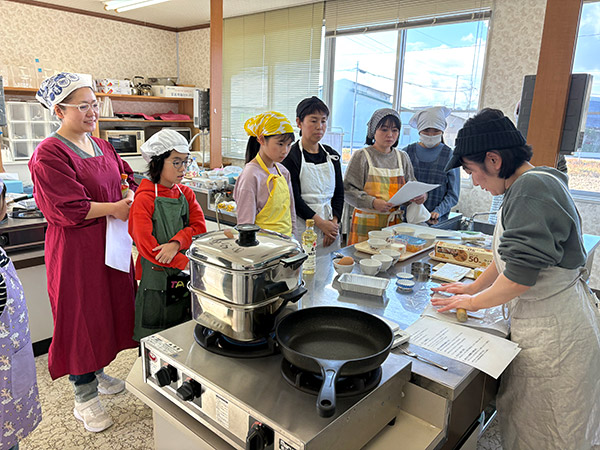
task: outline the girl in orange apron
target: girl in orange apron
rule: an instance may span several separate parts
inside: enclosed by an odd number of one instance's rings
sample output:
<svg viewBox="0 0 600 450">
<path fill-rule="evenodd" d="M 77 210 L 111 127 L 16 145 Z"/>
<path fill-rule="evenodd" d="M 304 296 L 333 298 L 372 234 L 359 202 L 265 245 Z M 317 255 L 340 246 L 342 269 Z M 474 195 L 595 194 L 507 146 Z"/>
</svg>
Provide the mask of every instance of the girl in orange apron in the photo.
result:
<svg viewBox="0 0 600 450">
<path fill-rule="evenodd" d="M 281 233 L 290 237 L 295 230 L 295 209 L 289 172 L 281 163 L 289 152 L 294 136 L 292 125 L 283 114 L 273 111 L 257 115 L 246 121 L 244 128 L 250 137 L 247 145 L 246 156 L 246 165 L 237 182 L 233 194 L 237 207 L 237 223 L 254 223 L 262 228 Z"/>
<path fill-rule="evenodd" d="M 375 111 L 368 124 L 367 139 L 369 146 L 354 153 L 346 171 L 344 183 L 346 201 L 355 208 L 353 213 L 348 241 L 348 246 L 367 240 L 369 231 L 383 228 L 401 222 L 400 210 L 387 201 L 409 180 L 415 180 L 412 164 L 407 155 L 403 152 L 396 150 L 401 123 L 399 114 L 393 109 L 386 108 Z M 412 200 L 422 204 L 426 197 L 422 196 Z"/>
</svg>

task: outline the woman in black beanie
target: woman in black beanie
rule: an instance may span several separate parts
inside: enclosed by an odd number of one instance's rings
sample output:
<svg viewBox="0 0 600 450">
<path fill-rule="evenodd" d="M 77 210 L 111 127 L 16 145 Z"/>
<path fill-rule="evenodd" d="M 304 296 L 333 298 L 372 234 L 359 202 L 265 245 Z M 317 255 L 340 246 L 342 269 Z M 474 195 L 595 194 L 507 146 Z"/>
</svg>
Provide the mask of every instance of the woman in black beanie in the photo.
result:
<svg viewBox="0 0 600 450">
<path fill-rule="evenodd" d="M 445 170 L 461 166 L 473 178 L 473 183 L 494 195 L 505 194 L 493 238 L 494 261 L 477 280 L 470 284 L 452 283 L 432 290 L 456 294 L 449 298 L 432 298 L 431 303 L 441 311 L 457 308 L 475 311 L 500 305 L 511 320 L 511 340 L 519 344 L 522 349 L 503 375 L 497 401 L 503 449 L 589 449 L 600 443 L 600 316 L 595 297 L 587 285 L 586 255 L 581 230 L 581 219 L 567 186 L 568 177 L 554 168 L 533 166 L 529 161 L 533 152 L 511 121 L 498 110 L 486 109 L 467 121 L 458 134 L 453 157 Z"/>
</svg>

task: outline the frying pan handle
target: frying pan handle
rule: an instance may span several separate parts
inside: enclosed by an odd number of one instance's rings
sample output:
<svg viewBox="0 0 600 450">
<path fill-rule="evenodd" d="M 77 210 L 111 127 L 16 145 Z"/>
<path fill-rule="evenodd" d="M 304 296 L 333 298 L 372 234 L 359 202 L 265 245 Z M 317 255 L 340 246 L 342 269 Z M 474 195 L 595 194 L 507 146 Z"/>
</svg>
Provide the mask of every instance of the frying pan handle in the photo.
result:
<svg viewBox="0 0 600 450">
<path fill-rule="evenodd" d="M 336 390 L 335 385 L 342 367 L 348 361 L 342 361 L 322 360 L 318 359 L 317 361 L 321 367 L 321 373 L 323 377 L 323 383 L 319 392 L 316 405 L 318 414 L 322 417 L 330 417 L 334 415 L 336 407 Z"/>
</svg>

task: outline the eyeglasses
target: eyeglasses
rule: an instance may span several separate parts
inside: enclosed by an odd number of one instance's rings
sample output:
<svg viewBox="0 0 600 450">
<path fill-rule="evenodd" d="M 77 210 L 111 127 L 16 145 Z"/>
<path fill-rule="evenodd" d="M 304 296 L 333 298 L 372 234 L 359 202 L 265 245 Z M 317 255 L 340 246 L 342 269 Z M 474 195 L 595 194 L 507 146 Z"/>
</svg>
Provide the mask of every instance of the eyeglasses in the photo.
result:
<svg viewBox="0 0 600 450">
<path fill-rule="evenodd" d="M 59 103 L 59 105 L 63 106 L 74 107 L 78 109 L 79 111 L 83 113 L 87 113 L 91 107 L 95 112 L 99 111 L 99 103 L 95 102 L 97 103 L 89 104 L 90 103 L 73 104 Z"/>
<path fill-rule="evenodd" d="M 190 165 L 191 161 L 189 159 L 183 160 L 176 159 L 169 162 L 173 163 L 172 164 L 174 168 L 178 170 L 182 168 L 186 168 Z"/>
</svg>

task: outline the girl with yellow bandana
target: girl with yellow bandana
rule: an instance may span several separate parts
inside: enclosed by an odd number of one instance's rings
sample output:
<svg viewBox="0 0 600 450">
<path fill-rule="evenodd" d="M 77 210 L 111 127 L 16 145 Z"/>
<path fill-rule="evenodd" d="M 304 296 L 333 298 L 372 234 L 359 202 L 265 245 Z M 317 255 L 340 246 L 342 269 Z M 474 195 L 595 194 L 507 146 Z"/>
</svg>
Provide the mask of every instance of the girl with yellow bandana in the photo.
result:
<svg viewBox="0 0 600 450">
<path fill-rule="evenodd" d="M 290 175 L 288 171 L 281 163 L 290 151 L 291 145 L 295 139 L 291 123 L 283 114 L 273 111 L 269 111 L 246 120 L 244 127 L 249 136 L 246 152 L 246 165 L 237 181 L 233 195 L 237 205 L 237 220 L 238 224 L 247 223 L 254 223 L 262 228 L 278 232 L 290 236 L 296 231 L 295 216 L 295 208 Z"/>
</svg>

